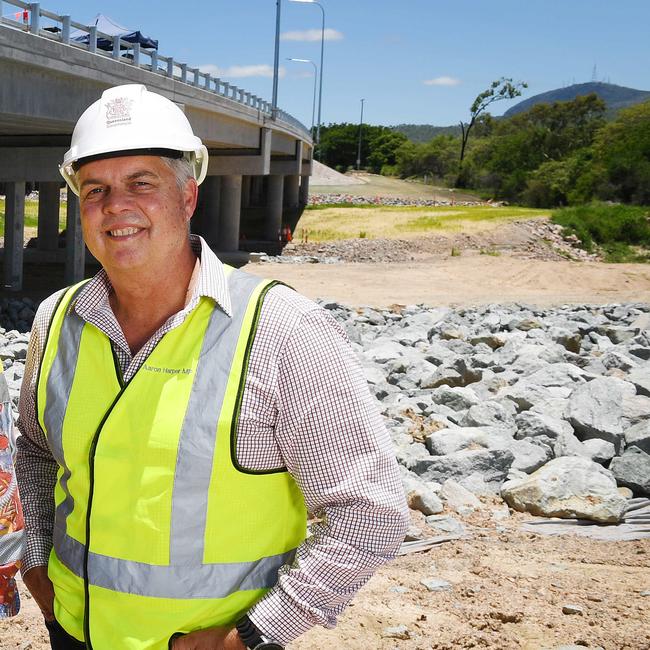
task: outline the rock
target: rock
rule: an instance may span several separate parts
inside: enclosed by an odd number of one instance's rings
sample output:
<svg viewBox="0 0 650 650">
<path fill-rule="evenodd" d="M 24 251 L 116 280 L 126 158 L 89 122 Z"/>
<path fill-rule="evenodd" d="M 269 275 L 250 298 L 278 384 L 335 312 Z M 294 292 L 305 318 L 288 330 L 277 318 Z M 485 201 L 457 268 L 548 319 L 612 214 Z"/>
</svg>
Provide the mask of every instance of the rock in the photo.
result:
<svg viewBox="0 0 650 650">
<path fill-rule="evenodd" d="M 434 492 L 423 485 L 421 488 L 410 491 L 407 495 L 407 501 L 410 508 L 421 512 L 425 515 L 437 514 L 443 511 L 444 507 L 441 500 Z"/>
<path fill-rule="evenodd" d="M 562 612 L 567 615 L 583 615 L 584 608 L 578 605 L 570 604 L 566 604 L 562 606 Z"/>
<path fill-rule="evenodd" d="M 486 345 L 493 350 L 495 350 L 501 347 L 505 344 L 506 340 L 505 338 L 496 334 L 485 334 L 470 338 L 469 343 L 474 346 L 482 344 Z"/>
<path fill-rule="evenodd" d="M 626 487 L 618 487 L 617 489 L 618 493 L 626 499 L 628 500 L 634 497 L 632 490 Z"/>
<path fill-rule="evenodd" d="M 511 425 L 513 422 L 513 415 L 511 411 L 495 401 L 489 401 L 471 406 L 460 424 L 465 427 L 498 426 Z"/>
<path fill-rule="evenodd" d="M 650 419 L 650 398 L 642 395 L 633 395 L 631 396 L 624 396 L 622 404 L 622 413 L 624 418 L 631 424 L 635 424 Z"/>
<path fill-rule="evenodd" d="M 404 540 L 405 542 L 422 540 L 424 538 L 424 534 L 422 532 L 418 527 L 414 526 L 409 526 L 405 534 Z"/>
<path fill-rule="evenodd" d="M 452 516 L 444 515 L 432 515 L 425 518 L 426 524 L 437 530 L 436 531 L 461 537 L 466 534 L 466 530 L 463 524 Z"/>
<path fill-rule="evenodd" d="M 584 455 L 593 461 L 601 464 L 605 464 L 611 460 L 615 455 L 615 448 L 613 444 L 604 440 L 595 438 L 583 441 L 582 448 L 585 453 Z"/>
<path fill-rule="evenodd" d="M 581 369 L 573 364 L 567 363 L 555 363 L 549 365 L 526 376 L 526 383 L 536 386 L 548 387 L 563 387 L 572 386 L 576 383 L 581 383 L 585 381 L 586 373 Z"/>
<path fill-rule="evenodd" d="M 590 438 L 600 438 L 614 444 L 617 452 L 621 450 L 624 438 L 622 405 L 624 397 L 631 394 L 632 386 L 628 383 L 612 377 L 600 377 L 578 387 L 572 392 L 566 412 L 567 419 L 574 428 L 577 436 L 582 440 Z"/>
<path fill-rule="evenodd" d="M 414 461 L 412 471 L 424 478 L 442 483 L 450 478 L 458 481 L 468 489 L 476 493 L 476 486 L 481 485 L 489 492 L 497 492 L 504 481 L 514 460 L 513 453 L 506 449 L 483 449 L 479 450 L 465 450 L 442 456 L 418 459 Z M 477 475 L 481 478 L 480 482 L 475 479 Z"/>
<path fill-rule="evenodd" d="M 502 496 L 509 506 L 517 510 L 527 512 L 540 516 L 567 518 L 582 518 L 604 523 L 620 523 L 626 508 L 626 500 L 618 494 L 613 474 L 594 462 L 584 458 L 570 457 L 562 457 L 551 461 L 525 479 L 514 479 L 504 484 L 501 491 Z"/>
<path fill-rule="evenodd" d="M 553 457 L 553 453 L 550 448 L 543 445 L 536 444 L 528 440 L 512 440 L 507 443 L 506 448 L 513 454 L 514 458 L 511 468 L 519 470 L 528 474 L 535 471 L 540 468 Z"/>
<path fill-rule="evenodd" d="M 625 431 L 625 444 L 627 448 L 632 447 L 637 447 L 646 453 L 650 455 L 650 420 L 645 420 L 632 426 Z"/>
<path fill-rule="evenodd" d="M 434 432 L 426 436 L 425 444 L 430 453 L 435 456 L 441 456 L 457 452 L 468 449 L 485 449 L 490 448 L 491 440 L 496 436 L 502 436 L 509 437 L 505 429 L 498 430 L 488 427 L 459 427 L 452 429 L 443 429 Z"/>
<path fill-rule="evenodd" d="M 526 411 L 516 416 L 515 421 L 516 432 L 514 437 L 517 439 L 525 439 L 523 438 L 535 439 L 545 444 L 550 444 L 564 435 L 573 433 L 573 429 L 569 423 L 562 419 L 546 414 L 533 411 Z"/>
<path fill-rule="evenodd" d="M 480 403 L 480 401 L 473 389 L 469 387 L 455 387 L 441 386 L 433 391 L 432 395 L 433 401 L 438 404 L 446 406 L 456 411 L 460 411 L 468 409 L 473 406 Z"/>
<path fill-rule="evenodd" d="M 443 483 L 440 494 L 449 507 L 462 514 L 466 513 L 468 509 L 482 509 L 481 501 L 472 493 L 456 481 L 452 479 L 449 479 Z"/>
<path fill-rule="evenodd" d="M 650 455 L 639 448 L 635 446 L 626 450 L 622 456 L 614 458 L 611 463 L 609 468 L 613 474 L 618 484 L 629 488 L 634 492 L 635 496 L 650 496 Z"/>
<path fill-rule="evenodd" d="M 646 396 L 650 396 L 650 365 L 645 365 L 634 369 L 628 374 L 628 381 L 634 384 L 638 393 Z"/>
<path fill-rule="evenodd" d="M 437 591 L 447 591 L 451 589 L 452 585 L 448 582 L 444 580 L 437 578 L 426 578 L 421 580 L 420 579 L 420 584 L 426 587 L 428 591 L 434 592 Z"/>
<path fill-rule="evenodd" d="M 389 638 L 396 639 L 407 640 L 411 638 L 411 634 L 407 626 L 402 624 L 398 626 L 384 628 L 382 635 L 383 638 Z"/>
</svg>

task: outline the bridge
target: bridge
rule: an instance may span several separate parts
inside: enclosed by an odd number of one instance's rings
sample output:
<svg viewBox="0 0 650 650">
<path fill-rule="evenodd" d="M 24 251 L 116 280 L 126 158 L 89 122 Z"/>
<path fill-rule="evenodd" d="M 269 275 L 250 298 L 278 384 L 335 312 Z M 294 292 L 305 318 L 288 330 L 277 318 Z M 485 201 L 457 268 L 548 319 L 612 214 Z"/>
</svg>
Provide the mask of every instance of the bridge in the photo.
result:
<svg viewBox="0 0 650 650">
<path fill-rule="evenodd" d="M 82 241 L 78 199 L 69 191 L 66 202 L 65 248 L 60 248 L 59 216 L 62 181 L 57 168 L 70 144 L 73 127 L 81 113 L 109 87 L 125 83 L 140 83 L 174 101 L 185 113 L 194 131 L 208 148 L 210 156 L 208 175 L 200 188 L 198 208 L 192 221 L 192 231 L 202 235 L 213 249 L 226 257 L 236 256 L 241 247 L 276 246 L 284 223 L 294 226 L 307 200 L 314 146 L 308 129 L 286 112 L 274 109 L 268 102 L 228 82 L 116 36 L 101 33 L 97 29 L 42 9 L 39 3 L 8 0 L 0 2 L 0 179 L 6 190 L 4 238 L 4 288 L 14 292 L 23 289 L 24 261 L 64 263 L 66 284 L 83 278 L 88 254 Z M 25 191 L 27 182 L 39 184 L 37 249 L 24 249 Z M 81 39 L 70 38 L 75 29 L 89 37 Z"/>
</svg>

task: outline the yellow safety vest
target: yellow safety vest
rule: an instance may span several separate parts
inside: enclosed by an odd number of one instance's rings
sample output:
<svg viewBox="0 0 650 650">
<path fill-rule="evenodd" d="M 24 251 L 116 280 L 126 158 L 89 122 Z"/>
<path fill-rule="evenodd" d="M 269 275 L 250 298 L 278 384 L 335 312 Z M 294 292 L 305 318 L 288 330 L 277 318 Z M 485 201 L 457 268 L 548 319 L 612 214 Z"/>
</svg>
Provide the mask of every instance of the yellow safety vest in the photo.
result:
<svg viewBox="0 0 650 650">
<path fill-rule="evenodd" d="M 165 649 L 172 633 L 232 624 L 276 583 L 279 568 L 292 560 L 305 535 L 306 511 L 302 494 L 285 467 L 266 472 L 247 470 L 238 464 L 235 451 L 238 419 L 250 352 L 264 296 L 273 283 L 227 268 L 233 314 L 229 318 L 211 299 L 203 297 L 182 324 L 165 335 L 129 383 L 122 380 L 108 337 L 79 317 L 71 306 L 81 285 L 68 289 L 55 311 L 45 347 L 37 386 L 37 413 L 59 467 L 55 496 L 54 544 L 48 565 L 55 590 L 55 615 L 66 631 L 96 650 Z"/>
</svg>

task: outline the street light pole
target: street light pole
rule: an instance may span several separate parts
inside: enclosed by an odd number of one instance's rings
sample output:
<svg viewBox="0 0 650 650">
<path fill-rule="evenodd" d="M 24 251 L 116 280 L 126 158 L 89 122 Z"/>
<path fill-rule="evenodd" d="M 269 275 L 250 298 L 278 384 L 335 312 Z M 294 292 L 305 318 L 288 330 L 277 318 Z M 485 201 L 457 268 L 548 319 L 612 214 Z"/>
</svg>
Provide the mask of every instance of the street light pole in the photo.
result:
<svg viewBox="0 0 650 650">
<path fill-rule="evenodd" d="M 322 119 L 321 121 L 322 98 L 323 67 L 324 57 L 325 24 L 325 13 L 323 5 L 315 0 L 289 0 L 291 1 L 318 5 L 322 13 L 321 44 L 319 78 L 319 88 L 318 111 L 318 115 L 316 131 L 316 144 L 320 144 L 320 134 Z M 319 149 L 318 156 L 319 161 L 321 158 L 320 147 Z"/>
<path fill-rule="evenodd" d="M 310 63 L 314 68 L 314 88 L 313 92 L 312 113 L 311 129 L 312 139 L 314 136 L 315 113 L 316 97 L 316 90 L 317 86 L 318 72 L 316 64 L 312 61 L 308 59 L 294 58 L 287 58 L 287 60 L 295 62 Z"/>
<path fill-rule="evenodd" d="M 364 105 L 365 99 L 361 99 L 361 111 L 359 127 L 358 146 L 357 161 L 356 167 L 358 172 L 360 170 L 361 160 L 362 133 L 363 119 L 363 115 Z"/>
<path fill-rule="evenodd" d="M 272 119 L 277 119 L 278 107 L 278 88 L 279 66 L 280 27 L 281 7 L 281 0 L 276 0 L 276 26 L 275 41 L 274 64 L 273 81 L 272 104 Z"/>
</svg>

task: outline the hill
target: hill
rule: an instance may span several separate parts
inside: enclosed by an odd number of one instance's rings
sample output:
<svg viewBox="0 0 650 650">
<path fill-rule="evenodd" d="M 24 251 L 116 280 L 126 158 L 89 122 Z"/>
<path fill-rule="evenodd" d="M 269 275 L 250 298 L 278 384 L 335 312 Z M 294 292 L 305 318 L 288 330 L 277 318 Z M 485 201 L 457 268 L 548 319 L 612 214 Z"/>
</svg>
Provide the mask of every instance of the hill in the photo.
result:
<svg viewBox="0 0 650 650">
<path fill-rule="evenodd" d="M 650 99 L 650 91 L 644 91 L 602 82 L 590 82 L 588 83 L 576 84 L 539 94 L 524 100 L 509 109 L 504 113 L 504 117 L 510 117 L 528 110 L 538 103 L 551 103 L 559 101 L 569 101 L 581 96 L 596 93 L 607 105 L 608 113 L 612 114 L 621 109 Z"/>
<path fill-rule="evenodd" d="M 393 130 L 404 134 L 410 140 L 417 143 L 425 143 L 429 141 L 433 138 L 439 135 L 460 135 L 460 127 L 456 125 L 446 126 L 435 126 L 427 124 L 400 124 L 388 127 Z"/>
</svg>

